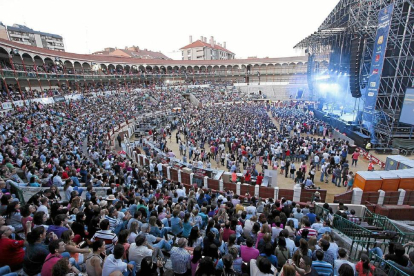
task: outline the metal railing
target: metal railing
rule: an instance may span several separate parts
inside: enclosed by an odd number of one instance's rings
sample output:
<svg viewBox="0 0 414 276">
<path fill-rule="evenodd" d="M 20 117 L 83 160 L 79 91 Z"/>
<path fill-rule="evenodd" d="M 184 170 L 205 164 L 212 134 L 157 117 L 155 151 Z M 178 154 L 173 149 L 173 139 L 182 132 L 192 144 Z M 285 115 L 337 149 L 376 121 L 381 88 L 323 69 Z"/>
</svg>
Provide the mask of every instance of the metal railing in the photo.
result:
<svg viewBox="0 0 414 276">
<path fill-rule="evenodd" d="M 376 268 L 380 268 L 386 273 L 390 276 L 412 276 L 402 271 L 398 268 L 391 262 L 385 260 L 375 254 L 370 254 L 370 256 L 371 264 L 375 266 Z"/>
<path fill-rule="evenodd" d="M 378 231 L 386 231 L 395 232 L 396 235 L 393 241 L 403 244 L 414 240 L 414 233 L 406 232 L 401 231 L 391 220 L 384 216 L 373 213 L 365 208 L 364 212 L 362 217 L 358 217 L 361 222 L 365 222 L 370 226 L 379 228 L 375 230 L 370 230 L 339 215 L 330 215 L 328 210 L 316 204 L 315 209 L 315 214 L 319 216 L 323 220 L 331 220 L 334 228 L 352 240 L 349 255 L 350 259 L 355 261 L 359 260 L 361 252 L 365 252 L 369 253 L 372 248 L 379 247 L 384 252 L 388 252 L 389 242 L 386 240 L 390 240 L 392 236 L 387 237 L 386 235 L 379 235 Z M 414 250 L 414 246 L 410 246 L 406 248 L 406 253 Z"/>
</svg>

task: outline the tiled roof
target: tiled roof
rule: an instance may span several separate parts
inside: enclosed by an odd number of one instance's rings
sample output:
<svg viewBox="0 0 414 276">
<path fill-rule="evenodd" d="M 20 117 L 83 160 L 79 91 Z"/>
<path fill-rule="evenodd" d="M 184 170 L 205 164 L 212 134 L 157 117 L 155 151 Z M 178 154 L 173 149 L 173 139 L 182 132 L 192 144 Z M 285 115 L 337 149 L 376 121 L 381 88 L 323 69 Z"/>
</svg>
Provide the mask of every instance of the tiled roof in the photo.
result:
<svg viewBox="0 0 414 276">
<path fill-rule="evenodd" d="M 234 54 L 234 53 L 225 48 L 220 46 L 216 44 L 214 44 L 214 47 L 211 47 L 211 44 L 204 42 L 200 40 L 198 40 L 181 48 L 180 49 L 180 50 L 184 49 L 188 49 L 192 48 L 201 47 L 213 48 L 214 49 L 224 51 L 229 53 Z"/>
<path fill-rule="evenodd" d="M 134 58 L 153 59 L 171 59 L 159 52 L 157 52 L 145 50 L 132 51 L 125 49 L 118 49 L 114 51 L 109 53 L 109 55 L 114 56 L 126 56 Z"/>
<path fill-rule="evenodd" d="M 218 66 L 250 64 L 252 65 L 266 63 L 278 63 L 307 62 L 307 56 L 275 58 L 238 59 L 224 60 L 177 60 L 143 59 L 105 55 L 96 55 L 78 54 L 51 50 L 18 43 L 0 38 L 0 47 L 7 47 L 17 49 L 22 52 L 31 53 L 35 55 L 40 55 L 55 58 L 53 57 L 58 57 L 62 60 L 68 59 L 69 60 L 83 62 L 108 63 L 129 64 L 155 65 L 174 66 L 191 66 L 189 65 L 197 66 L 210 66 L 218 65 Z"/>
</svg>

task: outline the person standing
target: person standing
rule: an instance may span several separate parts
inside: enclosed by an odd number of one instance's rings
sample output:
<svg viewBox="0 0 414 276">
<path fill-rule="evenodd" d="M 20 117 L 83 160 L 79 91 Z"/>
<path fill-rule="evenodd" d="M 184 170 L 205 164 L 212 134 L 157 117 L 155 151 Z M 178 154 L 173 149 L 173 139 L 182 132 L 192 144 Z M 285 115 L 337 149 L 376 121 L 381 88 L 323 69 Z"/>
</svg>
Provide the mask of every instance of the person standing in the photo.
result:
<svg viewBox="0 0 414 276">
<path fill-rule="evenodd" d="M 354 165 L 354 163 L 356 168 L 358 160 L 360 154 L 358 150 L 356 150 L 352 155 L 352 164 L 350 165 Z"/>
<path fill-rule="evenodd" d="M 121 147 L 121 143 L 122 139 L 119 133 L 117 136 L 117 139 L 119 147 Z"/>
</svg>

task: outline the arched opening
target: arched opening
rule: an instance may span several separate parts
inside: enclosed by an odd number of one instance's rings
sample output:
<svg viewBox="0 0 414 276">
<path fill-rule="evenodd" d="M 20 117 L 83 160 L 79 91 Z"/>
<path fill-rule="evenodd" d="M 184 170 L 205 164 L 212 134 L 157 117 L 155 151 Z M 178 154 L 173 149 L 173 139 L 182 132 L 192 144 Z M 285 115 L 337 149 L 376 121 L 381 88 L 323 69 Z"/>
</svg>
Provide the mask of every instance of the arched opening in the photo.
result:
<svg viewBox="0 0 414 276">
<path fill-rule="evenodd" d="M 29 72 L 34 72 L 34 67 L 33 69 L 34 61 L 32 57 L 32 56 L 27 53 L 25 53 L 22 55 L 22 59 L 26 68 L 26 71 Z"/>
<path fill-rule="evenodd" d="M 23 63 L 22 60 L 22 56 L 21 58 L 20 54 L 16 54 L 12 53 L 11 55 L 13 64 L 14 65 L 14 69 L 17 71 L 24 71 Z"/>
<path fill-rule="evenodd" d="M 118 64 L 117 66 L 116 64 L 116 74 L 123 74 L 124 72 L 124 67 L 123 66 Z"/>
<path fill-rule="evenodd" d="M 160 66 L 160 74 L 166 74 L 166 67 L 164 66 Z"/>
<path fill-rule="evenodd" d="M 92 67 L 90 63 L 86 62 L 85 61 L 82 65 L 82 66 L 84 73 L 84 74 L 88 74 L 88 75 L 92 74 Z M 96 66 L 94 66 L 98 68 L 100 67 Z"/>
<path fill-rule="evenodd" d="M 65 72 L 67 73 L 65 74 L 74 74 L 74 68 L 72 62 L 68 60 L 65 60 L 63 64 Z"/>
<path fill-rule="evenodd" d="M 154 73 L 153 72 L 153 68 L 152 67 L 148 65 L 148 66 L 145 67 L 145 71 L 150 74 Z"/>
<path fill-rule="evenodd" d="M 109 64 L 108 67 L 108 74 L 112 74 L 111 75 L 115 74 L 116 70 L 115 66 L 113 64 Z"/>
<path fill-rule="evenodd" d="M 83 74 L 83 69 L 81 63 L 77 61 L 76 62 L 75 60 L 74 65 L 75 74 Z"/>
<path fill-rule="evenodd" d="M 125 73 L 126 74 L 130 74 L 131 73 L 131 69 L 130 65 L 125 65 L 124 69 Z"/>
<path fill-rule="evenodd" d="M 55 68 L 55 64 L 53 60 L 51 58 L 47 57 L 48 58 L 45 58 L 44 62 L 44 66 L 47 73 L 54 73 L 56 72 Z"/>
<path fill-rule="evenodd" d="M 108 69 L 106 65 L 107 64 L 101 64 L 100 67 L 100 71 L 104 74 L 108 74 Z"/>
<path fill-rule="evenodd" d="M 131 68 L 132 75 L 133 74 L 137 74 L 138 72 L 138 66 L 137 65 L 133 65 Z"/>
<path fill-rule="evenodd" d="M 10 70 L 12 69 L 9 58 L 9 54 L 6 49 L 2 48 L 0 48 L 0 57 L 1 65 L 3 70 Z"/>
</svg>

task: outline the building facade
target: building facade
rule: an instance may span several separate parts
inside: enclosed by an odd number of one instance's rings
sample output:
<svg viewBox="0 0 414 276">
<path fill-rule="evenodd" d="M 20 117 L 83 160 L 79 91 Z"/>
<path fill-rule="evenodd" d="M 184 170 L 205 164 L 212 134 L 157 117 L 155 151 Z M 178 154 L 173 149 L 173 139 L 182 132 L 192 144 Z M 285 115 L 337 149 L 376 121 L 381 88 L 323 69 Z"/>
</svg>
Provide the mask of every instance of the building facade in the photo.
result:
<svg viewBox="0 0 414 276">
<path fill-rule="evenodd" d="M 272 99 L 289 99 L 289 95 L 294 95 L 298 90 L 307 86 L 307 56 L 277 58 L 214 60 L 176 60 L 142 59 L 105 55 L 88 55 L 48 50 L 6 40 L 0 39 L 0 87 L 4 94 L 9 93 L 12 86 L 14 93 L 20 93 L 23 100 L 26 91 L 35 89 L 39 91 L 54 90 L 63 91 L 62 87 L 71 91 L 91 91 L 107 85 L 130 87 L 140 85 L 144 86 L 157 85 L 162 83 L 190 85 L 195 84 L 218 84 L 242 86 L 249 86 L 248 93 L 256 92 L 258 85 L 272 87 L 269 92 Z"/>
<path fill-rule="evenodd" d="M 189 44 L 181 48 L 180 49 L 182 53 L 182 60 L 226 60 L 235 59 L 235 54 L 226 48 L 226 41 L 222 44 L 215 41 L 212 35 L 208 44 L 207 42 L 207 38 L 202 36 L 201 35 L 200 39 L 193 42 L 192 39 L 192 35 L 189 38 Z"/>
<path fill-rule="evenodd" d="M 15 24 L 12 26 L 6 26 L 0 22 L 0 38 L 5 39 L 19 43 L 34 46 L 51 50 L 64 51 L 64 46 L 63 37 L 59 35 L 44 32 L 36 31 L 23 25 Z"/>
</svg>

